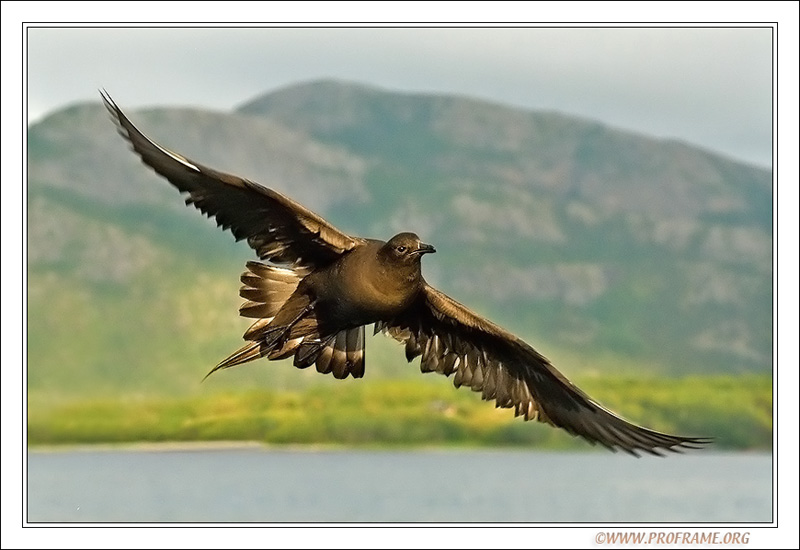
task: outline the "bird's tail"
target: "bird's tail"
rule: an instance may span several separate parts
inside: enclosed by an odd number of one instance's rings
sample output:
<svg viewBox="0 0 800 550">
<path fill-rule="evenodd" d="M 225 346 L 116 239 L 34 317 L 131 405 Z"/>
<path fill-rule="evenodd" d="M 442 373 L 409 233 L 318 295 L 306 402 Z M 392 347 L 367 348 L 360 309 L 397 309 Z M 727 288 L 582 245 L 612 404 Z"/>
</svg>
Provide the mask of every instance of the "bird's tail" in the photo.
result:
<svg viewBox="0 0 800 550">
<path fill-rule="evenodd" d="M 307 295 L 296 291 L 302 276 L 291 270 L 267 265 L 257 262 L 247 262 L 248 271 L 240 277 L 243 284 L 239 294 L 247 300 L 240 308 L 240 315 L 257 319 L 244 334 L 247 344 L 223 360 L 206 375 L 263 357 L 273 360 L 294 356 L 294 365 L 301 369 L 315 364 L 320 373 L 331 373 L 337 378 L 344 378 L 350 375 L 356 378 L 362 377 L 364 372 L 364 326 L 332 332 L 319 326 L 314 310 L 314 305 Z"/>
<path fill-rule="evenodd" d="M 261 347 L 260 342 L 250 342 L 223 360 L 209 372 L 206 375 L 203 379 L 204 380 L 218 370 L 225 369 L 234 366 L 262 357 Z"/>
<path fill-rule="evenodd" d="M 248 269 L 240 276 L 243 285 L 240 289 L 240 296 L 246 300 L 240 307 L 240 316 L 257 319 L 244 334 L 244 339 L 249 340 L 247 344 L 223 360 L 207 374 L 206 378 L 217 370 L 228 368 L 260 358 L 274 352 L 278 337 L 271 342 L 265 341 L 264 334 L 273 320 L 294 293 L 303 276 L 292 270 L 251 261 L 246 264 Z"/>
<path fill-rule="evenodd" d="M 258 319 L 245 334 L 245 338 L 249 339 L 248 335 L 256 332 L 270 323 L 295 291 L 302 277 L 293 270 L 266 265 L 259 262 L 250 261 L 246 263 L 248 270 L 241 275 L 243 285 L 240 289 L 240 296 L 246 300 L 240 307 L 240 316 Z"/>
<path fill-rule="evenodd" d="M 315 363 L 317 371 L 324 374 L 332 373 L 335 378 L 342 379 L 350 375 L 357 379 L 364 376 L 364 346 L 365 328 L 364 325 L 340 331 L 326 338 L 316 339 L 305 339 L 298 347 L 295 353 L 294 365 L 299 368 L 306 368 Z"/>
</svg>

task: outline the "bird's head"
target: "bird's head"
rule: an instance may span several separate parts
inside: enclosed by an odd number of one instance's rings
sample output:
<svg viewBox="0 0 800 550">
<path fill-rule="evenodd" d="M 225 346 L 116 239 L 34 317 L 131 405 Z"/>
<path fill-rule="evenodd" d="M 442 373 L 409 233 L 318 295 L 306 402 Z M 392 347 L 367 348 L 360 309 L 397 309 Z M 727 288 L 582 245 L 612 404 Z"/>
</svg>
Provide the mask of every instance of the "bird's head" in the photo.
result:
<svg viewBox="0 0 800 550">
<path fill-rule="evenodd" d="M 435 248 L 431 245 L 422 242 L 416 234 L 407 232 L 395 235 L 381 248 L 381 254 L 393 262 L 404 264 L 419 263 L 421 256 L 427 253 L 432 253 L 436 252 Z"/>
</svg>

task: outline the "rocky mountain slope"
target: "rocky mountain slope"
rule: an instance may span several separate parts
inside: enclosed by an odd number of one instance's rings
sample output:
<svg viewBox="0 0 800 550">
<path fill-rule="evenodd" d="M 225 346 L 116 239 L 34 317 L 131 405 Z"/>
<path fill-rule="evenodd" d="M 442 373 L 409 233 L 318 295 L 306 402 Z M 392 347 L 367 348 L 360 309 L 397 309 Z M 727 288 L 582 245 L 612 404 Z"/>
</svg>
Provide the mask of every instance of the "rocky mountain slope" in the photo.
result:
<svg viewBox="0 0 800 550">
<path fill-rule="evenodd" d="M 204 164 L 245 176 L 289 194 L 346 231 L 385 239 L 402 230 L 413 230 L 440 252 L 424 261 L 427 280 L 523 337 L 568 372 L 608 369 L 666 373 L 769 372 L 772 358 L 772 173 L 679 142 L 658 140 L 557 113 L 524 111 L 459 97 L 398 94 L 346 83 L 323 81 L 299 85 L 257 97 L 230 114 L 172 107 L 128 113 L 144 132 L 160 143 Z M 192 380 L 237 346 L 246 322 L 236 318 L 238 275 L 252 252 L 187 207 L 171 187 L 138 162 L 115 132 L 99 101 L 66 108 L 29 128 L 27 210 L 29 377 L 34 385 L 76 384 L 85 378 L 115 384 Z M 382 353 L 380 345 L 368 372 L 399 368 L 403 354 Z M 125 109 L 124 91 L 114 96 Z"/>
</svg>

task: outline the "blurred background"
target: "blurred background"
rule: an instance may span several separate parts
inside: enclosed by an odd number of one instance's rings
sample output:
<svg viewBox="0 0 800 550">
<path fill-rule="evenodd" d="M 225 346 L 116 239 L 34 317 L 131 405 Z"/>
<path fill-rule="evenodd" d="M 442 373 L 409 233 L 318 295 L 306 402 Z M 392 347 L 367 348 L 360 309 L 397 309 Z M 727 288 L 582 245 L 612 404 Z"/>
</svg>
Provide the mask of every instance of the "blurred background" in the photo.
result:
<svg viewBox="0 0 800 550">
<path fill-rule="evenodd" d="M 266 360 L 201 378 L 222 358 L 239 346 L 248 322 L 238 317 L 238 276 L 254 253 L 184 203 L 177 191 L 142 165 L 115 131 L 96 90 L 103 87 L 149 138 L 198 162 L 244 176 L 288 194 L 347 232 L 380 238 L 411 229 L 439 251 L 423 263 L 428 282 L 525 339 L 589 394 L 626 417 L 659 430 L 716 437 L 716 450 L 756 452 L 759 466 L 719 466 L 711 471 L 762 471 L 764 483 L 745 492 L 764 496 L 749 508 L 691 518 L 769 520 L 771 452 L 773 339 L 772 28 L 28 28 L 27 32 L 27 435 L 29 445 L 137 442 L 241 442 L 393 448 L 410 446 L 481 447 L 570 451 L 592 449 L 555 429 L 522 421 L 440 376 L 419 373 L 418 361 L 407 365 L 400 345 L 380 335 L 367 340 L 365 379 L 343 381 Z M 56 505 L 38 518 L 77 520 Z"/>
</svg>

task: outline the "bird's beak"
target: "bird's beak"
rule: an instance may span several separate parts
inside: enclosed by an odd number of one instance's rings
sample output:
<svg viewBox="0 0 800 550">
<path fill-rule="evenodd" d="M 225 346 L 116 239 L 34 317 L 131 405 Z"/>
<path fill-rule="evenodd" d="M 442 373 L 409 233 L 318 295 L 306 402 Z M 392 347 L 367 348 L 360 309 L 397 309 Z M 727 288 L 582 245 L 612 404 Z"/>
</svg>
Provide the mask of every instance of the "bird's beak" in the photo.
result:
<svg viewBox="0 0 800 550">
<path fill-rule="evenodd" d="M 422 255 L 428 253 L 434 253 L 436 252 L 435 248 L 431 245 L 423 243 L 420 243 L 418 248 L 416 252 L 417 254 Z"/>
</svg>

